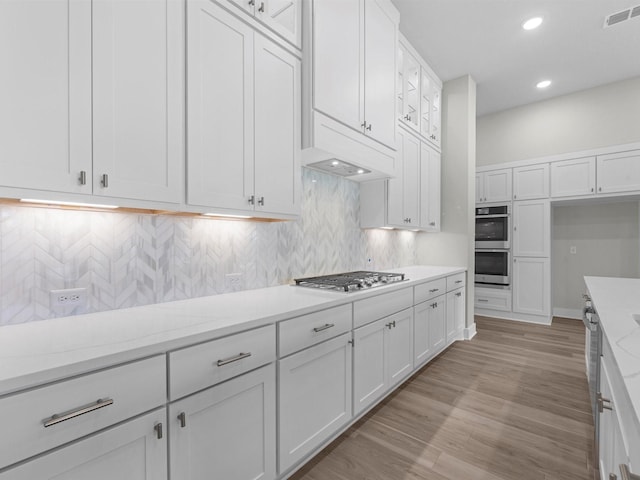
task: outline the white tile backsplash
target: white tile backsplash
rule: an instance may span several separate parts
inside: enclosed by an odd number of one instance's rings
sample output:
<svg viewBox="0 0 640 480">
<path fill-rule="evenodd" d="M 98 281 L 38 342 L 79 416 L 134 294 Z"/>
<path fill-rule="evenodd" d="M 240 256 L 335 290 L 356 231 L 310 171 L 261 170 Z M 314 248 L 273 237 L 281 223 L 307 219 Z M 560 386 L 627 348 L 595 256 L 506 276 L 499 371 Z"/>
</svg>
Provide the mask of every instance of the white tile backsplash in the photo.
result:
<svg viewBox="0 0 640 480">
<path fill-rule="evenodd" d="M 101 311 L 223 293 L 231 290 L 224 281 L 228 273 L 242 274 L 242 288 L 250 289 L 289 283 L 296 277 L 366 268 L 375 270 L 416 264 L 415 232 L 382 230 L 360 230 L 359 225 L 359 183 L 303 168 L 303 191 L 302 214 L 298 220 L 286 222 L 240 222 L 191 217 L 73 211 L 0 205 L 0 326 L 51 318 L 62 315 Z M 86 287 L 89 299 L 87 308 L 61 312 L 50 307 L 50 291 L 56 289 Z"/>
</svg>

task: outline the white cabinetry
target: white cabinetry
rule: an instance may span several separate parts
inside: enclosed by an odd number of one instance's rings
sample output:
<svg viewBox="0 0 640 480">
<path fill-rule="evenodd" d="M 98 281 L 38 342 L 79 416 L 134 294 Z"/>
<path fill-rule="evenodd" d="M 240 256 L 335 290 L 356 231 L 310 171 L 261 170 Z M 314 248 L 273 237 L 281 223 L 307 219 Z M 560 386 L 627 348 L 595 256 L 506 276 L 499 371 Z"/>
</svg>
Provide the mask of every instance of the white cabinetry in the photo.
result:
<svg viewBox="0 0 640 480">
<path fill-rule="evenodd" d="M 421 64 L 405 44 L 404 38 L 399 42 L 398 57 L 398 117 L 403 123 L 417 131 L 420 131 L 421 123 L 420 105 L 421 97 Z"/>
<path fill-rule="evenodd" d="M 302 48 L 301 21 L 302 0 L 227 0 L 240 7 L 250 15 L 263 23 L 293 45 L 299 49 Z"/>
<path fill-rule="evenodd" d="M 512 197 L 512 169 L 508 168 L 476 173 L 476 203 L 485 203 L 511 201 Z"/>
<path fill-rule="evenodd" d="M 525 200 L 543 198 L 548 198 L 549 194 L 549 164 L 545 163 L 528 166 L 513 168 L 513 200 Z"/>
<path fill-rule="evenodd" d="M 420 167 L 420 226 L 422 230 L 433 232 L 439 232 L 441 228 L 441 155 L 434 149 L 427 145 L 423 142 L 421 146 Z"/>
<path fill-rule="evenodd" d="M 550 259 L 547 257 L 514 257 L 513 270 L 513 311 L 518 313 L 535 315 L 548 316 L 550 312 Z"/>
<path fill-rule="evenodd" d="M 279 361 L 279 473 L 284 473 L 301 459 L 313 451 L 352 418 L 352 358 L 351 333 L 349 332 L 285 358 Z"/>
<path fill-rule="evenodd" d="M 110 0 L 98 2 L 3 2 L 0 6 L 0 58 L 6 72 L 0 80 L 0 101 L 3 106 L 0 116 L 0 167 L 3 171 L 2 186 L 87 194 L 121 198 L 179 203 L 182 190 L 183 146 L 183 3 L 179 1 L 125 2 Z"/>
<path fill-rule="evenodd" d="M 409 308 L 354 330 L 354 415 L 359 414 L 378 399 L 392 386 L 396 384 L 409 375 L 413 367 L 413 310 Z"/>
<path fill-rule="evenodd" d="M 305 125 L 303 146 L 311 148 L 305 154 L 305 164 L 332 158 L 342 159 L 375 171 L 377 177 L 360 176 L 353 179 L 371 179 L 395 175 L 394 152 L 396 148 L 396 60 L 399 14 L 390 0 L 313 0 L 312 4 L 303 11 L 305 32 L 304 56 L 309 59 L 304 81 L 309 83 L 305 99 Z"/>
<path fill-rule="evenodd" d="M 299 162 L 300 148 L 300 61 L 281 47 L 263 37 L 246 24 L 209 0 L 188 3 L 188 153 L 187 203 L 223 211 L 244 211 L 273 214 L 292 215 L 299 212 L 300 178 Z"/>
<path fill-rule="evenodd" d="M 388 199 L 388 224 L 393 226 L 406 227 L 418 227 L 420 220 L 420 168 L 421 142 L 415 137 L 399 129 L 398 134 L 398 139 L 401 173 L 399 177 L 387 179 Z"/>
<path fill-rule="evenodd" d="M 117 478 L 131 480 L 167 480 L 167 451 L 166 434 L 162 427 L 166 422 L 166 410 L 163 408 L 82 440 L 9 470 L 0 473 L 0 480 L 111 480 Z"/>
<path fill-rule="evenodd" d="M 597 156 L 597 193 L 600 194 L 640 191 L 640 151 L 637 150 L 628 152 Z"/>
<path fill-rule="evenodd" d="M 421 97 L 421 134 L 438 149 L 441 147 L 441 99 L 442 87 L 440 81 L 436 79 L 435 75 L 430 75 L 423 66 L 422 76 Z"/>
<path fill-rule="evenodd" d="M 417 304 L 414 308 L 414 368 L 418 367 L 434 356 L 438 352 L 446 345 L 446 295 L 441 295 L 430 300 Z"/>
<path fill-rule="evenodd" d="M 466 299 L 464 287 L 448 292 L 446 298 L 446 343 L 449 344 L 455 340 L 462 339 L 463 331 L 465 325 Z"/>
<path fill-rule="evenodd" d="M 513 203 L 513 257 L 528 256 L 548 257 L 550 250 L 550 204 L 548 200 L 533 200 L 531 201 L 518 201 Z"/>
<path fill-rule="evenodd" d="M 186 480 L 195 480 L 207 478 L 222 478 L 232 480 L 270 480 L 276 477 L 275 456 L 275 412 L 275 368 L 273 363 L 169 405 L 171 460 L 171 478 Z"/>
<path fill-rule="evenodd" d="M 505 312 L 511 312 L 512 308 L 512 291 L 507 289 L 482 288 L 476 286 L 474 290 L 474 305 L 475 309 L 482 309 L 495 310 Z"/>
<path fill-rule="evenodd" d="M 555 162 L 550 163 L 550 194 L 552 198 L 593 195 L 595 194 L 596 184 L 596 161 L 595 157 L 582 158 Z"/>
</svg>

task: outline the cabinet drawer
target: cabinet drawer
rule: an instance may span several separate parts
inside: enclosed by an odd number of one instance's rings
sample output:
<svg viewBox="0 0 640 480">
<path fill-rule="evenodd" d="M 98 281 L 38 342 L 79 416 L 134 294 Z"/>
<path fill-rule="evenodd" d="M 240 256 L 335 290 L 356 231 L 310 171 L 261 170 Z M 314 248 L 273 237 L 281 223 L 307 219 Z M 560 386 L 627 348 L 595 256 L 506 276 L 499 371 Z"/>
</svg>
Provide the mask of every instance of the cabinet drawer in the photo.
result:
<svg viewBox="0 0 640 480">
<path fill-rule="evenodd" d="M 425 301 L 429 300 L 445 293 L 447 289 L 447 278 L 443 278 L 435 280 L 415 286 L 415 305 Z"/>
<path fill-rule="evenodd" d="M 477 308 L 505 311 L 511 311 L 512 303 L 511 290 L 483 290 L 476 288 L 475 293 L 474 306 Z"/>
<path fill-rule="evenodd" d="M 275 325 L 269 325 L 260 328 L 175 351 L 169 354 L 170 391 L 169 396 L 171 400 L 176 399 L 226 380 L 271 362 L 275 360 Z"/>
<path fill-rule="evenodd" d="M 465 286 L 465 278 L 466 276 L 465 271 L 457 274 L 450 276 L 446 278 L 446 291 L 448 292 Z"/>
<path fill-rule="evenodd" d="M 350 330 L 352 326 L 352 304 L 348 304 L 302 316 L 278 323 L 279 349 L 279 356 L 283 357 L 300 350 L 344 333 Z"/>
<path fill-rule="evenodd" d="M 413 291 L 410 287 L 401 290 L 379 295 L 374 297 L 354 302 L 354 328 L 358 327 L 400 311 L 413 305 Z"/>
<path fill-rule="evenodd" d="M 164 404 L 166 400 L 166 363 L 164 354 L 152 358 L 86 375 L 6 397 L 0 400 L 0 424 L 3 432 L 7 432 L 0 441 L 0 468 L 87 435 L 121 421 Z"/>
</svg>

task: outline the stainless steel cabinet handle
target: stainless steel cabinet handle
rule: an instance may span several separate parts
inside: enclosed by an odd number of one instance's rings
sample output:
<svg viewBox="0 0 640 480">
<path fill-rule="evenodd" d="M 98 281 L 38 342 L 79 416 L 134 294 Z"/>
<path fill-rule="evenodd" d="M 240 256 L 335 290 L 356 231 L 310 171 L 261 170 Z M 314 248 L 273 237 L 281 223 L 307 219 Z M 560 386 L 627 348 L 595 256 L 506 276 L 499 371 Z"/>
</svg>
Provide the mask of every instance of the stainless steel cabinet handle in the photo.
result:
<svg viewBox="0 0 640 480">
<path fill-rule="evenodd" d="M 80 171 L 79 178 L 79 184 L 82 185 L 86 185 L 86 171 Z"/>
<path fill-rule="evenodd" d="M 256 196 L 252 195 L 248 198 L 248 203 L 251 205 L 255 205 L 255 197 Z"/>
<path fill-rule="evenodd" d="M 433 289 L 431 289 L 430 288 L 429 293 L 433 293 L 439 291 L 439 289 L 437 288 Z"/>
<path fill-rule="evenodd" d="M 108 174 L 104 174 L 101 176 L 101 180 L 100 182 L 103 188 L 108 188 Z"/>
<path fill-rule="evenodd" d="M 391 329 L 391 328 L 395 328 L 396 327 L 396 323 L 397 322 L 394 321 L 390 322 L 384 325 L 388 328 Z"/>
<path fill-rule="evenodd" d="M 313 331 L 317 333 L 322 331 L 326 330 L 335 326 L 335 324 L 325 324 L 324 326 L 318 327 L 313 328 Z"/>
<path fill-rule="evenodd" d="M 612 410 L 611 401 L 611 399 L 605 399 L 599 391 L 597 394 L 597 399 L 598 409 L 601 414 L 605 409 L 610 410 Z M 605 405 L 605 403 L 609 404 L 610 405 Z"/>
<path fill-rule="evenodd" d="M 263 2 L 261 2 L 261 4 L 258 10 L 259 12 L 263 13 L 265 10 L 265 3 Z"/>
<path fill-rule="evenodd" d="M 619 467 L 621 473 L 622 479 L 623 480 L 640 480 L 640 475 L 635 474 L 631 473 L 628 465 L 626 464 L 620 464 Z"/>
<path fill-rule="evenodd" d="M 458 292 L 454 295 L 457 297 L 461 297 L 461 292 Z"/>
<path fill-rule="evenodd" d="M 434 303 L 430 305 L 432 308 L 437 308 L 438 304 L 437 302 Z"/>
<path fill-rule="evenodd" d="M 264 197 L 260 197 L 258 200 L 258 205 L 263 206 L 265 205 Z"/>
<path fill-rule="evenodd" d="M 372 129 L 372 125 L 370 124 L 368 124 L 366 128 L 366 130 L 371 131 Z"/>
<path fill-rule="evenodd" d="M 429 224 L 430 226 L 434 226 L 437 224 L 434 222 L 430 222 Z"/>
<path fill-rule="evenodd" d="M 248 6 L 254 6 L 255 4 L 255 0 L 249 0 L 248 4 L 250 5 Z"/>
<path fill-rule="evenodd" d="M 176 416 L 180 423 L 180 427 L 183 428 L 187 427 L 186 426 L 186 414 L 183 412 Z"/>
<path fill-rule="evenodd" d="M 362 127 L 366 129 L 367 125 L 367 122 L 365 121 L 361 124 L 361 128 Z"/>
<path fill-rule="evenodd" d="M 217 366 L 222 366 L 250 357 L 252 354 L 249 352 L 245 353 L 240 353 L 236 356 L 225 359 L 221 359 L 216 362 Z"/>
<path fill-rule="evenodd" d="M 462 283 L 462 280 L 457 280 L 453 283 L 457 284 Z"/>
<path fill-rule="evenodd" d="M 157 439 L 162 439 L 163 437 L 163 428 L 162 423 L 159 423 L 154 426 L 155 433 L 156 432 Z"/>
<path fill-rule="evenodd" d="M 101 399 L 97 401 L 97 402 L 66 413 L 61 415 L 55 414 L 51 417 L 48 421 L 44 422 L 44 427 L 46 428 L 60 423 L 105 407 L 113 404 L 114 403 L 113 399 Z"/>
<path fill-rule="evenodd" d="M 478 302 L 482 303 L 486 303 L 490 300 L 486 299 L 478 298 L 480 299 L 477 299 Z"/>
<path fill-rule="evenodd" d="M 591 188 L 591 192 L 594 192 L 594 188 Z"/>
</svg>

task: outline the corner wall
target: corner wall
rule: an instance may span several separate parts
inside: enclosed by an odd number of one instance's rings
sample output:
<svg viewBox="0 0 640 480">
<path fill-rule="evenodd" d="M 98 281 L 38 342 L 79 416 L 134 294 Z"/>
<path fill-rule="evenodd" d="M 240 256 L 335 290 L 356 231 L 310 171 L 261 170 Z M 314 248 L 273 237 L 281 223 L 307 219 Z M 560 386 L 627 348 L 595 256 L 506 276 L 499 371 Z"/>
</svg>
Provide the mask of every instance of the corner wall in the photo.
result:
<svg viewBox="0 0 640 480">
<path fill-rule="evenodd" d="M 542 157 L 640 141 L 640 76 L 630 79 L 515 108 L 478 118 L 477 127 L 477 167 Z"/>
<path fill-rule="evenodd" d="M 442 128 L 441 233 L 421 233 L 417 235 L 416 245 L 418 264 L 463 266 L 468 269 L 466 290 L 467 306 L 467 314 L 466 327 L 474 325 L 474 285 L 473 281 L 474 261 L 474 235 L 475 223 L 474 219 L 476 148 L 476 84 L 470 76 L 465 76 L 444 83 L 442 98 Z"/>
</svg>

